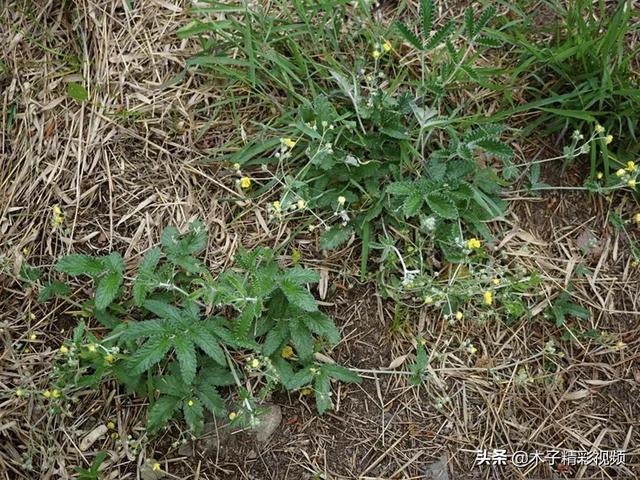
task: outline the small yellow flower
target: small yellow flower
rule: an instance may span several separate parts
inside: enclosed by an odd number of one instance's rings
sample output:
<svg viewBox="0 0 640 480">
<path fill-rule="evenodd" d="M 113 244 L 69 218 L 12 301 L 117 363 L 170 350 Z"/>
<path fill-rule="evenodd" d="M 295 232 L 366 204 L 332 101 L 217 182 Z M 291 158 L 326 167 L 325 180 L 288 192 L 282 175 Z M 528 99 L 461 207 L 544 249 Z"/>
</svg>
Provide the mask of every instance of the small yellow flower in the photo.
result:
<svg viewBox="0 0 640 480">
<path fill-rule="evenodd" d="M 52 208 L 52 213 L 53 211 L 54 215 L 60 215 L 62 214 L 62 210 L 61 209 L 58 205 L 54 205 Z"/>
<path fill-rule="evenodd" d="M 229 420 L 233 421 L 236 417 L 237 419 L 237 413 L 235 412 L 230 412 L 228 416 Z"/>
<path fill-rule="evenodd" d="M 599 134 L 600 133 L 604 132 L 605 128 L 601 125 L 600 124 L 596 124 L 595 128 L 595 132 Z"/>
<path fill-rule="evenodd" d="M 157 462 L 152 465 L 152 471 L 156 472 L 161 470 L 161 467 L 160 463 Z"/>
<path fill-rule="evenodd" d="M 337 200 L 340 205 L 344 205 L 346 201 L 346 198 L 343 196 L 339 196 L 337 199 Z"/>
<path fill-rule="evenodd" d="M 625 175 L 626 173 L 625 169 L 620 169 L 616 171 L 616 176 L 621 177 Z"/>
<path fill-rule="evenodd" d="M 281 351 L 281 357 L 285 359 L 289 359 L 290 358 L 294 355 L 294 351 L 292 347 L 290 345 L 286 345 Z"/>
<path fill-rule="evenodd" d="M 16 388 L 15 394 L 17 397 L 21 397 L 24 396 L 25 393 L 23 389 L 22 388 L 18 388 L 17 390 Z"/>
<path fill-rule="evenodd" d="M 305 200 L 301 199 L 297 201 L 297 205 L 298 209 L 302 210 L 303 209 L 306 207 L 306 203 Z"/>
<path fill-rule="evenodd" d="M 115 432 L 112 432 L 111 435 L 110 435 L 113 440 L 117 440 L 120 436 L 119 437 L 119 433 Z"/>
<path fill-rule="evenodd" d="M 112 354 L 107 354 L 104 358 L 106 362 L 111 364 L 112 363 L 114 362 L 115 358 Z"/>
<path fill-rule="evenodd" d="M 626 168 L 627 171 L 632 172 L 636 171 L 637 167 L 634 161 L 628 161 L 626 165 L 627 165 Z"/>
<path fill-rule="evenodd" d="M 483 300 L 486 305 L 492 305 L 493 301 L 493 293 L 490 291 L 485 291 L 483 295 Z"/>
<path fill-rule="evenodd" d="M 107 428 L 111 430 L 115 429 L 116 426 L 114 422 L 113 421 L 109 421 L 106 426 L 107 426 Z"/>
<path fill-rule="evenodd" d="M 285 146 L 291 149 L 292 148 L 296 145 L 296 142 L 290 138 L 281 138 L 281 143 Z"/>
<path fill-rule="evenodd" d="M 385 41 L 382 45 L 382 47 L 385 52 L 389 52 L 390 51 L 392 47 L 390 43 L 387 41 Z"/>
<path fill-rule="evenodd" d="M 32 333 L 30 334 L 29 335 L 29 340 L 33 341 L 36 340 L 37 336 L 36 333 Z"/>
<path fill-rule="evenodd" d="M 248 177 L 245 176 L 240 179 L 240 184 L 241 188 L 246 189 L 250 188 L 251 184 L 251 179 Z"/>
<path fill-rule="evenodd" d="M 30 248 L 28 247 L 24 247 L 22 250 L 23 256 L 27 257 L 28 256 L 30 252 Z"/>
<path fill-rule="evenodd" d="M 51 396 L 51 392 L 48 390 L 46 390 L 43 392 L 43 396 L 46 398 L 50 398 Z"/>
<path fill-rule="evenodd" d="M 96 347 L 95 344 L 89 344 L 87 347 L 88 351 L 92 353 L 96 351 Z"/>
<path fill-rule="evenodd" d="M 637 187 L 636 186 L 636 180 L 634 179 L 629 179 L 627 183 L 628 187 L 633 188 Z"/>
<path fill-rule="evenodd" d="M 615 350 L 621 350 L 627 345 L 622 341 L 618 341 L 615 346 Z"/>
<path fill-rule="evenodd" d="M 613 142 L 614 137 L 610 134 L 605 137 L 605 144 L 608 145 Z"/>
<path fill-rule="evenodd" d="M 67 347 L 64 345 L 62 345 L 59 350 L 63 354 L 67 354 L 69 351 L 68 347 Z"/>
<path fill-rule="evenodd" d="M 602 179 L 604 175 L 603 176 L 603 172 L 597 172 L 596 177 L 596 178 L 600 180 L 601 179 Z"/>
<path fill-rule="evenodd" d="M 455 314 L 455 319 L 459 321 L 463 319 L 463 313 L 461 311 L 457 311 Z"/>
<path fill-rule="evenodd" d="M 273 209 L 276 211 L 280 211 L 281 209 L 281 203 L 279 201 L 276 201 L 272 202 Z"/>
<path fill-rule="evenodd" d="M 498 278 L 494 278 L 492 281 L 493 284 L 495 285 L 499 285 L 500 283 L 500 279 Z"/>
<path fill-rule="evenodd" d="M 313 392 L 311 388 L 307 387 L 306 387 L 301 390 L 301 394 L 305 396 L 310 396 Z"/>
<path fill-rule="evenodd" d="M 193 400 L 189 400 L 187 403 L 189 407 L 192 407 L 194 405 L 194 401 Z"/>
<path fill-rule="evenodd" d="M 59 390 L 55 389 L 51 392 L 51 396 L 55 399 L 59 398 L 61 394 Z"/>
<path fill-rule="evenodd" d="M 236 171 L 240 171 L 240 167 L 241 167 L 239 163 L 234 163 L 233 165 L 233 169 Z"/>
<path fill-rule="evenodd" d="M 430 296 L 428 296 L 424 298 L 424 302 L 425 304 L 429 304 L 433 303 L 433 298 Z"/>
<path fill-rule="evenodd" d="M 472 250 L 477 249 L 479 249 L 481 246 L 481 242 L 480 240 L 476 238 L 471 238 L 473 239 L 468 240 L 467 245 L 468 248 Z"/>
<path fill-rule="evenodd" d="M 634 218 L 635 218 L 636 223 L 640 224 L 640 213 L 636 213 Z"/>
<path fill-rule="evenodd" d="M 251 367 L 254 368 L 258 368 L 260 365 L 260 360 L 256 358 L 254 358 L 250 363 Z"/>
<path fill-rule="evenodd" d="M 378 50 L 373 50 L 372 52 L 372 56 L 374 59 L 378 59 L 381 55 L 381 52 Z"/>
<path fill-rule="evenodd" d="M 470 353 L 468 354 L 474 355 L 478 350 L 472 343 L 467 349 L 467 351 Z"/>
</svg>

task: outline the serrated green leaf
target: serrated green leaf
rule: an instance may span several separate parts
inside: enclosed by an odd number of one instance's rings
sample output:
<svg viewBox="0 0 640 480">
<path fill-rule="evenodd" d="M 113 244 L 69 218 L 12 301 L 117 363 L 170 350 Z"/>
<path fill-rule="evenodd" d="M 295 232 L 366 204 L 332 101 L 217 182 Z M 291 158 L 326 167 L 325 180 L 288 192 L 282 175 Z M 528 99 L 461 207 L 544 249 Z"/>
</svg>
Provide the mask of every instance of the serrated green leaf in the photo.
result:
<svg viewBox="0 0 640 480">
<path fill-rule="evenodd" d="M 406 25 L 401 22 L 396 22 L 395 25 L 396 29 L 402 38 L 409 43 L 415 48 L 420 51 L 422 51 L 423 47 L 422 43 L 414 33 L 410 31 Z"/>
<path fill-rule="evenodd" d="M 480 45 L 489 48 L 499 48 L 503 46 L 503 41 L 495 37 L 488 35 L 484 35 L 478 38 L 474 41 Z"/>
<path fill-rule="evenodd" d="M 484 11 L 483 11 L 475 25 L 474 36 L 480 33 L 488 24 L 494 17 L 496 13 L 496 9 L 494 5 L 489 5 L 491 6 L 486 7 Z"/>
<path fill-rule="evenodd" d="M 333 346 L 340 342 L 341 336 L 340 332 L 331 318 L 321 312 L 315 312 L 304 316 L 303 320 L 308 329 L 317 335 L 324 336 Z"/>
<path fill-rule="evenodd" d="M 56 270 L 72 276 L 84 275 L 95 276 L 101 274 L 105 269 L 103 264 L 99 259 L 86 255 L 74 254 L 70 254 L 59 259 L 55 266 Z"/>
<path fill-rule="evenodd" d="M 426 45 L 425 50 L 429 50 L 435 48 L 447 39 L 453 32 L 455 25 L 453 21 L 450 21 L 444 26 L 435 34 L 430 38 Z"/>
<path fill-rule="evenodd" d="M 421 0 L 421 12 L 422 28 L 422 32 L 425 37 L 429 35 L 431 31 L 433 22 L 434 4 L 434 0 Z"/>
<path fill-rule="evenodd" d="M 500 158 L 511 158 L 513 155 L 513 150 L 506 144 L 497 140 L 489 139 L 485 139 L 477 142 L 477 146 L 483 149 L 487 152 L 492 154 Z"/>
<path fill-rule="evenodd" d="M 302 360 L 309 359 L 313 354 L 313 339 L 312 334 L 301 319 L 298 318 L 291 321 L 289 327 L 292 342 L 299 356 Z"/>
<path fill-rule="evenodd" d="M 386 189 L 387 192 L 393 195 L 397 195 L 404 196 L 409 195 L 416 190 L 415 183 L 411 181 L 397 181 L 399 182 L 394 182 L 388 185 Z"/>
<path fill-rule="evenodd" d="M 415 191 L 408 195 L 405 199 L 403 206 L 403 213 L 405 217 L 409 217 L 414 216 L 419 212 L 422 206 L 423 202 L 423 197 L 419 191 Z"/>
<path fill-rule="evenodd" d="M 151 320 L 139 321 L 134 321 L 126 323 L 121 335 L 122 339 L 125 341 L 148 337 L 153 337 L 167 333 L 166 321 L 162 320 L 155 319 Z"/>
<path fill-rule="evenodd" d="M 95 307 L 99 310 L 104 310 L 113 302 L 118 292 L 123 279 L 122 274 L 116 271 L 112 271 L 100 279 L 97 284 L 95 299 Z"/>
<path fill-rule="evenodd" d="M 49 283 L 40 290 L 37 301 L 40 303 L 44 303 L 52 298 L 62 296 L 66 296 L 70 294 L 70 289 L 68 285 L 63 282 L 58 281 L 54 281 Z"/>
<path fill-rule="evenodd" d="M 142 306 L 149 292 L 152 288 L 155 282 L 153 280 L 153 274 L 160 260 L 162 254 L 159 248 L 153 248 L 146 253 L 139 267 L 138 275 L 133 285 L 133 293 L 134 301 L 138 306 Z"/>
<path fill-rule="evenodd" d="M 154 365 L 164 359 L 171 346 L 170 341 L 164 337 L 154 337 L 148 341 L 134 353 L 129 362 L 132 373 L 136 374 L 140 374 L 146 371 Z"/>
<path fill-rule="evenodd" d="M 334 364 L 326 364 L 321 368 L 326 371 L 329 376 L 343 382 L 350 383 L 361 383 L 362 379 L 359 375 L 345 367 L 340 365 Z"/>
<path fill-rule="evenodd" d="M 295 373 L 289 382 L 288 388 L 291 390 L 295 390 L 299 389 L 308 384 L 313 380 L 314 374 L 311 372 L 309 366 Z"/>
<path fill-rule="evenodd" d="M 470 38 L 474 36 L 474 12 L 472 7 L 468 7 L 465 12 L 465 29 Z"/>
<path fill-rule="evenodd" d="M 173 343 L 180 367 L 180 371 L 184 382 L 188 385 L 192 384 L 195 378 L 197 366 L 197 358 L 194 344 L 191 339 L 184 336 L 177 336 L 173 339 Z"/>
<path fill-rule="evenodd" d="M 225 417 L 227 412 L 224 401 L 215 387 L 211 384 L 205 384 L 199 385 L 196 392 L 199 399 L 206 408 L 216 417 Z"/>
<path fill-rule="evenodd" d="M 181 320 L 182 316 L 180 309 L 163 301 L 159 300 L 150 299 L 145 301 L 143 305 L 145 309 L 153 313 L 159 317 L 163 319 L 172 320 L 170 321 L 178 322 Z"/>
<path fill-rule="evenodd" d="M 202 403 L 200 402 L 199 398 L 188 398 L 183 401 L 183 412 L 185 420 L 188 426 L 195 435 L 199 434 L 202 430 L 204 422 L 204 415 Z"/>
<path fill-rule="evenodd" d="M 79 102 L 85 102 L 88 98 L 88 93 L 84 86 L 79 83 L 73 82 L 67 83 L 67 94 L 73 99 Z"/>
<path fill-rule="evenodd" d="M 458 218 L 459 214 L 454 202 L 450 198 L 438 193 L 430 193 L 425 196 L 425 199 L 428 205 L 435 214 L 443 218 L 452 220 Z"/>
<path fill-rule="evenodd" d="M 209 357 L 222 366 L 226 366 L 226 357 L 216 338 L 204 329 L 204 327 L 201 328 L 195 327 L 191 329 L 191 337 L 198 347 L 202 349 Z"/>
<path fill-rule="evenodd" d="M 333 404 L 331 400 L 330 378 L 325 369 L 321 369 L 314 379 L 314 390 L 317 410 L 320 415 L 333 408 Z"/>
<path fill-rule="evenodd" d="M 288 329 L 287 322 L 283 320 L 278 320 L 275 327 L 268 331 L 263 344 L 263 351 L 264 355 L 270 356 L 276 353 L 280 347 L 287 337 Z"/>
<path fill-rule="evenodd" d="M 305 285 L 311 283 L 317 283 L 319 280 L 319 274 L 314 271 L 300 267 L 294 267 L 286 270 L 282 273 L 282 277 L 287 280 L 295 284 L 300 285 Z"/>
<path fill-rule="evenodd" d="M 334 225 L 327 230 L 321 235 L 320 240 L 320 247 L 323 249 L 331 250 L 336 248 L 346 242 L 351 236 L 353 232 L 353 228 L 349 225 L 350 226 L 344 227 Z"/>
<path fill-rule="evenodd" d="M 304 288 L 294 283 L 287 279 L 284 279 L 279 281 L 279 286 L 289 302 L 305 311 L 312 312 L 317 310 L 317 303 L 314 297 Z"/>
<path fill-rule="evenodd" d="M 180 404 L 180 399 L 172 396 L 161 396 L 153 405 L 148 412 L 147 425 L 147 429 L 152 432 L 156 431 L 167 423 L 172 418 L 174 413 L 178 408 Z"/>
</svg>

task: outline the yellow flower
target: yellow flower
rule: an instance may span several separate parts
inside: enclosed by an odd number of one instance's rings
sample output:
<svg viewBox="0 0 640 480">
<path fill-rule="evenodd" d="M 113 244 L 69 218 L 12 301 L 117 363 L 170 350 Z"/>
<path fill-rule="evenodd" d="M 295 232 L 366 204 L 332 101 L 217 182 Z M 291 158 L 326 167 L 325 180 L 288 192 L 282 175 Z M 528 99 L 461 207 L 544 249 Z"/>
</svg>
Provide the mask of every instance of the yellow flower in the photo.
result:
<svg viewBox="0 0 640 480">
<path fill-rule="evenodd" d="M 60 215 L 62 214 L 62 210 L 61 209 L 58 205 L 54 205 L 52 208 L 52 213 L 53 211 L 54 215 Z"/>
<path fill-rule="evenodd" d="M 189 400 L 187 403 L 189 407 L 192 407 L 194 404 L 193 400 Z"/>
<path fill-rule="evenodd" d="M 483 300 L 486 305 L 492 305 L 493 301 L 493 293 L 490 291 L 485 291 L 483 295 Z"/>
<path fill-rule="evenodd" d="M 106 426 L 107 426 L 107 428 L 111 430 L 115 429 L 115 425 L 116 426 L 114 422 L 113 421 L 109 421 Z"/>
<path fill-rule="evenodd" d="M 160 463 L 157 462 L 152 465 L 152 471 L 156 471 L 156 472 L 161 470 L 161 466 Z"/>
<path fill-rule="evenodd" d="M 17 397 L 21 397 L 24 396 L 25 391 L 21 388 L 17 388 L 19 389 L 16 389 L 15 394 Z"/>
<path fill-rule="evenodd" d="M 55 205 L 52 207 L 53 217 L 51 221 L 51 224 L 54 229 L 59 227 L 63 224 L 64 218 L 62 211 L 58 205 Z"/>
<path fill-rule="evenodd" d="M 113 363 L 115 359 L 115 357 L 111 354 L 107 354 L 104 358 L 107 363 Z"/>
<path fill-rule="evenodd" d="M 600 124 L 596 124 L 595 128 L 595 132 L 599 134 L 600 133 L 604 132 L 605 128 L 601 125 Z"/>
<path fill-rule="evenodd" d="M 286 345 L 281 351 L 281 357 L 285 359 L 289 359 L 290 358 L 294 355 L 294 351 L 292 347 L 290 345 Z"/>
<path fill-rule="evenodd" d="M 296 145 L 296 142 L 290 138 L 281 138 L 281 140 L 280 140 L 283 145 L 291 149 L 292 148 Z"/>
<path fill-rule="evenodd" d="M 310 396 L 313 392 L 311 388 L 307 387 L 306 387 L 301 390 L 301 394 L 305 396 Z"/>
<path fill-rule="evenodd" d="M 112 432 L 111 435 L 110 435 L 113 440 L 117 440 L 119 437 L 119 433 L 115 432 Z"/>
<path fill-rule="evenodd" d="M 477 348 L 472 344 L 470 345 L 469 346 L 467 350 L 472 355 L 478 352 Z"/>
<path fill-rule="evenodd" d="M 64 345 L 62 345 L 59 350 L 63 354 L 67 354 L 69 351 L 68 347 L 67 347 Z"/>
<path fill-rule="evenodd" d="M 626 173 L 625 169 L 620 169 L 616 171 L 616 176 L 621 177 L 625 175 Z"/>
<path fill-rule="evenodd" d="M 241 167 L 239 163 L 234 163 L 233 165 L 233 169 L 236 171 L 240 171 L 240 167 Z"/>
<path fill-rule="evenodd" d="M 23 256 L 27 257 L 29 255 L 30 251 L 29 247 L 24 247 L 22 250 Z"/>
<path fill-rule="evenodd" d="M 605 144 L 608 145 L 611 143 L 612 143 L 614 137 L 611 135 L 607 135 L 605 138 Z"/>
<path fill-rule="evenodd" d="M 306 203 L 305 200 L 301 199 L 297 201 L 297 205 L 298 209 L 304 209 L 306 207 Z"/>
<path fill-rule="evenodd" d="M 254 358 L 251 362 L 250 364 L 252 368 L 258 368 L 260 365 L 260 360 L 256 358 Z"/>
<path fill-rule="evenodd" d="M 480 240 L 476 238 L 471 238 L 473 239 L 468 240 L 467 245 L 468 248 L 472 250 L 477 249 L 479 249 L 481 246 L 481 242 Z"/>
<path fill-rule="evenodd" d="M 245 176 L 240 179 L 240 184 L 241 188 L 246 189 L 250 188 L 251 184 L 251 179 L 248 177 Z"/>
<path fill-rule="evenodd" d="M 339 196 L 337 200 L 340 205 L 344 205 L 346 201 L 346 198 L 343 196 Z"/>
<path fill-rule="evenodd" d="M 233 421 L 237 416 L 237 413 L 235 412 L 230 412 L 228 416 L 229 420 Z"/>
<path fill-rule="evenodd" d="M 492 281 L 493 284 L 495 285 L 499 285 L 500 283 L 500 279 L 498 278 L 494 278 Z"/>
<path fill-rule="evenodd" d="M 378 50 L 373 50 L 372 53 L 372 55 L 374 59 L 378 59 L 381 55 L 381 52 Z"/>
<path fill-rule="evenodd" d="M 92 353 L 96 351 L 96 347 L 95 344 L 89 344 L 87 348 L 89 352 L 91 352 Z"/>
<path fill-rule="evenodd" d="M 51 392 L 48 390 L 46 390 L 43 392 L 43 396 L 46 398 L 50 398 L 51 396 Z"/>
<path fill-rule="evenodd" d="M 56 389 L 55 389 L 51 392 L 51 396 L 55 399 L 59 398 L 61 394 L 60 395 L 60 391 Z"/>
<path fill-rule="evenodd" d="M 463 319 L 463 313 L 461 311 L 457 311 L 455 314 L 455 319 L 458 320 L 458 321 Z"/>
<path fill-rule="evenodd" d="M 387 41 L 385 41 L 382 45 L 382 47 L 385 52 L 389 52 L 390 51 L 392 47 L 390 43 Z"/>
<path fill-rule="evenodd" d="M 281 204 L 279 201 L 275 201 L 271 203 L 275 211 L 280 211 L 281 209 Z"/>
<path fill-rule="evenodd" d="M 598 179 L 602 179 L 603 177 L 603 172 L 597 172 L 596 177 Z"/>
<path fill-rule="evenodd" d="M 636 186 L 636 180 L 634 179 L 630 179 L 629 181 L 628 179 L 627 185 L 631 188 L 635 188 Z"/>
<path fill-rule="evenodd" d="M 628 161 L 627 163 L 626 170 L 630 172 L 632 172 L 636 171 L 637 168 L 634 161 Z"/>
<path fill-rule="evenodd" d="M 636 223 L 640 224 L 640 213 L 636 213 L 635 215 L 635 219 Z"/>
<path fill-rule="evenodd" d="M 37 336 L 36 333 L 32 333 L 30 334 L 29 335 L 29 340 L 33 341 L 36 340 Z"/>
<path fill-rule="evenodd" d="M 433 298 L 430 296 L 428 296 L 424 298 L 424 302 L 425 304 L 429 304 L 433 303 Z"/>
</svg>

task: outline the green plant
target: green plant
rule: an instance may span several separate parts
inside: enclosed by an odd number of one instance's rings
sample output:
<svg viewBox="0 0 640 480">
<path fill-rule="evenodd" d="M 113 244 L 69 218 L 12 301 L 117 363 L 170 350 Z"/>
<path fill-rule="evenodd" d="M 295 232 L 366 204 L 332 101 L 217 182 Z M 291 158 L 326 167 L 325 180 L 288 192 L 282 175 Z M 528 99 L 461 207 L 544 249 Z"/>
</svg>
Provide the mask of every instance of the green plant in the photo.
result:
<svg viewBox="0 0 640 480">
<path fill-rule="evenodd" d="M 99 480 L 100 476 L 99 468 L 106 458 L 107 456 L 106 452 L 100 451 L 96 456 L 89 469 L 85 469 L 77 466 L 74 470 L 78 475 L 78 480 Z"/>
<path fill-rule="evenodd" d="M 632 68 L 639 48 L 628 41 L 638 30 L 637 22 L 633 22 L 634 9 L 631 0 L 620 0 L 609 6 L 603 1 L 572 0 L 568 2 L 545 2 L 545 7 L 551 10 L 555 20 L 541 27 L 530 24 L 538 21 L 538 9 L 531 18 L 524 17 L 522 22 L 512 23 L 500 36 L 513 45 L 519 55 L 519 64 L 507 72 L 515 81 L 524 80 L 527 103 L 499 113 L 498 118 L 527 111 L 541 112 L 537 118 L 529 120 L 523 131 L 524 136 L 535 130 L 543 129 L 548 133 L 560 133 L 578 131 L 593 131 L 597 124 L 603 125 L 605 131 L 615 137 L 615 150 L 630 155 L 638 155 L 638 112 L 640 108 L 640 89 L 637 75 Z M 602 163 L 604 175 L 611 173 L 608 161 L 613 145 L 607 146 L 604 134 L 591 151 L 590 167 L 592 179 L 596 175 L 598 167 Z M 543 35 L 530 35 L 534 28 Z"/>
<path fill-rule="evenodd" d="M 360 381 L 358 376 L 338 365 L 322 365 L 315 360 L 314 353 L 339 342 L 340 332 L 330 318 L 318 310 L 317 303 L 306 286 L 319 280 L 315 272 L 299 267 L 281 269 L 272 251 L 265 248 L 239 252 L 234 270 L 223 271 L 215 280 L 196 255 L 205 248 L 207 239 L 204 225 L 194 221 L 184 235 L 171 226 L 163 231 L 160 247 L 147 252 L 131 285 L 131 296 L 124 283 L 124 263 L 117 253 L 97 258 L 85 255 L 67 255 L 57 262 L 56 269 L 71 276 L 89 276 L 95 285 L 95 297 L 83 304 L 83 311 L 107 328 L 107 333 L 100 339 L 81 323 L 75 330 L 73 338 L 60 349 L 63 359 L 55 368 L 54 385 L 67 396 L 75 389 L 98 385 L 103 379 L 113 377 L 126 386 L 129 391 L 147 395 L 151 401 L 147 426 L 150 432 L 156 431 L 174 416 L 182 415 L 191 431 L 198 433 L 202 427 L 205 408 L 215 415 L 225 415 L 226 409 L 220 388 L 232 385 L 244 389 L 242 378 L 248 378 L 253 390 L 245 394 L 263 401 L 278 385 L 292 391 L 313 383 L 318 411 L 322 413 L 331 407 L 329 378 L 353 382 Z M 240 409 L 252 423 L 259 421 L 257 408 L 251 408 L 252 402 L 242 401 Z"/>
</svg>

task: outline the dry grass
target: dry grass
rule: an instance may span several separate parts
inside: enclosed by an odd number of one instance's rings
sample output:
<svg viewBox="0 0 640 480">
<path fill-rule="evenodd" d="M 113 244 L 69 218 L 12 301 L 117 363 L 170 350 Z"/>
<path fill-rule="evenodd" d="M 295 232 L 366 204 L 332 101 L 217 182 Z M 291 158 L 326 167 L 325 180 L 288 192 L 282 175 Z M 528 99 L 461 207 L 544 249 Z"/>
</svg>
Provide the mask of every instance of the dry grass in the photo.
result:
<svg viewBox="0 0 640 480">
<path fill-rule="evenodd" d="M 229 263 L 239 245 L 288 246 L 293 226 L 268 224 L 262 205 L 242 200 L 229 170 L 202 164 L 209 151 L 236 137 L 236 118 L 216 106 L 223 94 L 187 74 L 183 81 L 172 83 L 195 46 L 175 39 L 175 31 L 188 22 L 187 3 L 153 0 L 129 10 L 124 2 L 84 2 L 63 7 L 57 2 L 6 1 L 0 8 L 2 55 L 7 70 L 1 77 L 2 124 L 0 148 L 0 307 L 0 479 L 72 478 L 74 466 L 88 466 L 97 451 L 108 451 L 107 478 L 139 478 L 140 467 L 155 457 L 172 478 L 332 478 L 423 478 L 425 467 L 447 451 L 453 478 L 636 478 L 640 473 L 640 383 L 639 292 L 638 267 L 631 263 L 626 236 L 608 227 L 609 206 L 603 199 L 558 191 L 535 200 L 514 195 L 510 214 L 495 231 L 506 231 L 498 239 L 498 255 L 542 274 L 545 300 L 536 308 L 539 314 L 572 279 L 574 300 L 595 312 L 581 331 L 591 328 L 609 334 L 598 340 L 582 337 L 558 347 L 564 358 L 544 354 L 546 341 L 562 332 L 546 321 L 478 324 L 471 315 L 452 327 L 425 308 L 408 320 L 406 333 L 389 333 L 396 312 L 370 288 L 355 285 L 357 249 L 352 246 L 328 256 L 319 255 L 315 236 L 297 238 L 291 245 L 302 250 L 305 263 L 325 271 L 330 288 L 324 302 L 343 329 L 344 341 L 333 354 L 338 360 L 362 370 L 366 380 L 360 387 L 339 387 L 336 411 L 320 419 L 307 398 L 277 397 L 284 410 L 284 421 L 267 448 L 247 445 L 184 457 L 168 445 L 180 435 L 175 428 L 149 443 L 144 438 L 145 403 L 120 393 L 113 383 L 83 395 L 62 415 L 51 414 L 41 397 L 58 347 L 75 323 L 74 309 L 62 304 L 38 305 L 35 292 L 21 287 L 17 277 L 23 262 L 46 267 L 63 253 L 122 251 L 129 267 L 156 242 L 162 227 L 201 218 L 212 232 L 206 258 L 215 273 Z M 611 469 L 574 469 L 553 477 L 550 469 L 473 468 L 474 450 L 481 448 L 533 451 L 582 449 L 629 450 L 626 467 Z M 411 357 L 418 334 L 426 337 L 430 352 L 438 352 L 429 381 L 419 388 L 410 386 L 399 369 L 404 355 Z M 114 420 L 119 438 L 104 435 L 87 452 L 79 449 L 83 437 L 109 420 Z M 66 94 L 67 83 L 85 78 L 90 100 L 80 104 Z M 58 204 L 66 216 L 63 228 L 51 229 L 51 207 Z M 470 357 L 459 347 L 468 338 L 480 347 L 477 357 Z M 600 243 L 585 254 L 582 247 L 586 230 Z M 127 437 L 144 440 L 142 452 L 135 454 Z M 524 369 L 533 380 L 520 385 L 516 377 Z M 238 114 L 248 124 L 254 113 L 249 107 Z M 442 409 L 434 408 L 436 398 L 450 397 Z M 526 147 L 521 158 L 534 158 L 538 153 Z M 14 395 L 18 386 L 30 394 L 20 399 Z M 591 269 L 587 275 L 575 275 L 581 265 Z M 632 212 L 632 204 L 614 205 Z"/>
</svg>

